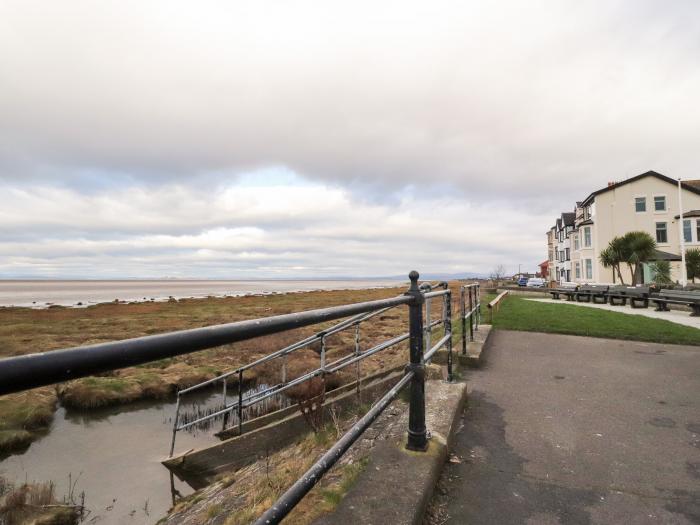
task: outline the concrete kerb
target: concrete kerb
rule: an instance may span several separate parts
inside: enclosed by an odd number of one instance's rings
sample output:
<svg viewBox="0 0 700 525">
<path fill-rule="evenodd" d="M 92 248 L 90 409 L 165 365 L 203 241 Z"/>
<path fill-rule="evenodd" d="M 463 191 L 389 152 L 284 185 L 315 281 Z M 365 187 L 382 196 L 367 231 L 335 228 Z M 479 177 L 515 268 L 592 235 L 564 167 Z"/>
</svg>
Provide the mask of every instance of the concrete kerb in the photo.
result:
<svg viewBox="0 0 700 525">
<path fill-rule="evenodd" d="M 375 444 L 364 471 L 334 512 L 316 521 L 314 525 L 331 525 L 339 523 L 362 523 L 366 525 L 407 525 L 420 524 L 453 443 L 454 438 L 467 397 L 467 386 L 465 382 L 449 383 L 442 380 L 427 380 L 426 385 L 426 424 L 431 434 L 428 450 L 424 452 L 412 452 L 405 448 L 408 419 L 408 409 L 404 410 L 388 438 Z"/>
<path fill-rule="evenodd" d="M 474 331 L 474 341 L 467 343 L 467 355 L 462 355 L 459 349 L 460 345 L 457 343 L 453 349 L 453 369 L 457 370 L 459 365 L 471 368 L 478 368 L 484 363 L 490 335 L 492 329 L 492 325 L 486 324 L 480 324 L 478 330 Z M 433 357 L 432 362 L 441 365 L 446 365 L 448 352 L 444 349 L 440 349 Z"/>
</svg>

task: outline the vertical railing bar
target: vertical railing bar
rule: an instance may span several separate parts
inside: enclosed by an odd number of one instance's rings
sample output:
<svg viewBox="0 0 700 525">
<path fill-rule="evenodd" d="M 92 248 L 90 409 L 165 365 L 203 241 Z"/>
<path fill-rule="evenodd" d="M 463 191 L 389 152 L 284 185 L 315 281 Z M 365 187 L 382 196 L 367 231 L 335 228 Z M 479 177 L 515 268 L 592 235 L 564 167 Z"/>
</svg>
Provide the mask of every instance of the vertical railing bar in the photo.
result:
<svg viewBox="0 0 700 525">
<path fill-rule="evenodd" d="M 179 414 L 180 402 L 180 395 L 178 391 L 176 402 L 176 406 L 174 423 L 172 437 L 170 452 L 169 457 L 173 456 L 176 438 L 176 436 L 178 429 Z"/>
<path fill-rule="evenodd" d="M 460 289 L 460 307 L 461 321 L 462 343 L 462 355 L 466 355 L 467 346 L 466 319 L 466 290 L 463 285 Z"/>
<path fill-rule="evenodd" d="M 223 386 L 222 391 L 223 401 L 223 409 L 227 408 L 227 378 L 222 378 Z M 225 430 L 228 422 L 228 418 L 229 414 L 227 411 L 223 416 L 222 421 L 222 431 Z"/>
<path fill-rule="evenodd" d="M 445 335 L 449 334 L 449 338 L 447 342 L 447 381 L 452 383 L 453 379 L 452 347 L 452 297 L 451 292 L 444 297 L 444 331 Z"/>
<path fill-rule="evenodd" d="M 238 379 L 238 404 L 237 408 L 238 422 L 238 434 L 242 436 L 242 424 L 243 414 L 242 409 L 243 409 L 242 405 L 243 389 L 243 370 L 240 369 Z"/>
<path fill-rule="evenodd" d="M 424 323 L 425 327 L 425 337 L 424 348 L 431 348 L 431 333 L 432 329 L 431 322 L 431 304 L 432 298 L 425 299 L 425 310 L 426 322 Z"/>
<path fill-rule="evenodd" d="M 355 357 L 358 357 L 360 353 L 360 323 L 357 323 L 355 329 L 355 351 L 354 353 Z M 360 394 L 360 360 L 358 360 L 356 364 L 356 393 L 359 400 Z"/>
<path fill-rule="evenodd" d="M 472 291 L 474 287 L 470 285 L 468 289 L 469 304 L 470 318 L 469 322 L 470 336 L 470 341 L 474 341 L 474 334 L 473 336 L 474 328 L 474 310 L 473 293 Z"/>
<path fill-rule="evenodd" d="M 480 284 L 476 283 L 475 286 L 476 311 L 476 318 L 475 322 L 476 326 L 476 330 L 478 331 L 478 329 L 480 321 L 480 316 L 481 312 L 480 307 L 481 303 L 480 302 Z"/>
</svg>

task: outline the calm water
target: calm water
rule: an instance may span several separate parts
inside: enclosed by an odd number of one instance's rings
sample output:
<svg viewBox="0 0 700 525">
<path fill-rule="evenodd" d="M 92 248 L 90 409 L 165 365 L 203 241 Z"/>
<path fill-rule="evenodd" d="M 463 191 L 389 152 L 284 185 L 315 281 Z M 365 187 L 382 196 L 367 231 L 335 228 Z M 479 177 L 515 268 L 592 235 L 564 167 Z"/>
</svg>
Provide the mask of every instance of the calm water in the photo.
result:
<svg viewBox="0 0 700 525">
<path fill-rule="evenodd" d="M 52 304 L 66 306 L 84 306 L 118 300 L 123 301 L 166 300 L 171 296 L 178 298 L 217 296 L 236 296 L 248 294 L 263 294 L 319 290 L 357 289 L 394 286 L 400 285 L 400 281 L 378 280 L 269 280 L 247 281 L 184 280 L 92 281 L 52 281 L 0 280 L 0 306 L 20 306 L 44 308 Z"/>
<path fill-rule="evenodd" d="M 168 454 L 174 413 L 174 403 L 149 402 L 143 401 L 124 406 L 119 406 L 82 412 L 68 411 L 62 407 L 56 412 L 50 431 L 47 435 L 31 444 L 28 450 L 0 461 L 0 475 L 16 483 L 21 483 L 26 480 L 44 482 L 51 480 L 56 484 L 56 495 L 60 499 L 69 492 L 68 480 L 69 473 L 75 485 L 75 494 L 85 491 L 85 505 L 90 512 L 85 522 L 109 525 L 125 524 L 129 525 L 152 524 L 162 517 L 172 504 L 172 498 L 169 472 L 160 462 Z M 178 432 L 176 453 L 219 441 L 211 432 Z M 208 393 L 196 400 L 205 405 L 222 402 L 220 394 Z M 189 486 L 175 478 L 175 487 L 183 496 L 194 492 Z"/>
</svg>

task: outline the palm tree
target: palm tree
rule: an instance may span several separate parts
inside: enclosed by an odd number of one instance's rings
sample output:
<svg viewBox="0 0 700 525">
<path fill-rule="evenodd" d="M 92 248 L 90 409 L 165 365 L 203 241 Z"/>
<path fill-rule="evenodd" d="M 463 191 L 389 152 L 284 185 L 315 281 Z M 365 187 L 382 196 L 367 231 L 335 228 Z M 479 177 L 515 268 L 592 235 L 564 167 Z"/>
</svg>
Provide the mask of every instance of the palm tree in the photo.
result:
<svg viewBox="0 0 700 525">
<path fill-rule="evenodd" d="M 669 261 L 664 260 L 660 260 L 650 265 L 650 267 L 653 277 L 654 282 L 660 285 L 668 285 L 673 283 L 671 276 L 671 270 Z"/>
<path fill-rule="evenodd" d="M 686 250 L 686 263 L 687 277 L 692 280 L 693 283 L 695 283 L 695 278 L 700 278 L 700 248 L 694 248 Z"/>
<path fill-rule="evenodd" d="M 655 255 L 656 249 L 656 242 L 652 236 L 645 232 L 639 231 L 633 231 L 627 233 L 622 237 L 623 251 L 624 258 L 632 272 L 633 278 L 633 284 L 637 284 L 641 282 L 643 264 L 650 260 Z"/>
<path fill-rule="evenodd" d="M 616 271 L 619 278 L 620 284 L 625 285 L 624 280 L 621 273 L 620 266 L 625 259 L 623 258 L 624 244 L 623 239 L 619 237 L 616 237 L 612 239 L 607 247 L 600 252 L 600 261 L 603 266 L 607 268 L 610 267 L 613 269 L 613 277 Z"/>
</svg>

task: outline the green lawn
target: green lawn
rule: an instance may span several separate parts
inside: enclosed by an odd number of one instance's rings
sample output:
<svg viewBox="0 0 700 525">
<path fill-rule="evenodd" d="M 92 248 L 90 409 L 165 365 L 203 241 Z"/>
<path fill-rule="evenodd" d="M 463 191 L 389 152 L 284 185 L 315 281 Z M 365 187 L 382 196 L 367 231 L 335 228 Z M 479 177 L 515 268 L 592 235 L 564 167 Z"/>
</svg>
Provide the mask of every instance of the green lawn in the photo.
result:
<svg viewBox="0 0 700 525">
<path fill-rule="evenodd" d="M 700 346 L 700 330 L 663 320 L 567 304 L 552 304 L 530 301 L 518 296 L 508 296 L 503 300 L 499 311 L 494 315 L 493 328 L 512 330 L 554 333 L 675 344 L 696 345 Z M 488 309 L 486 305 L 495 296 L 491 295 L 482 299 L 482 320 L 488 323 Z"/>
</svg>

